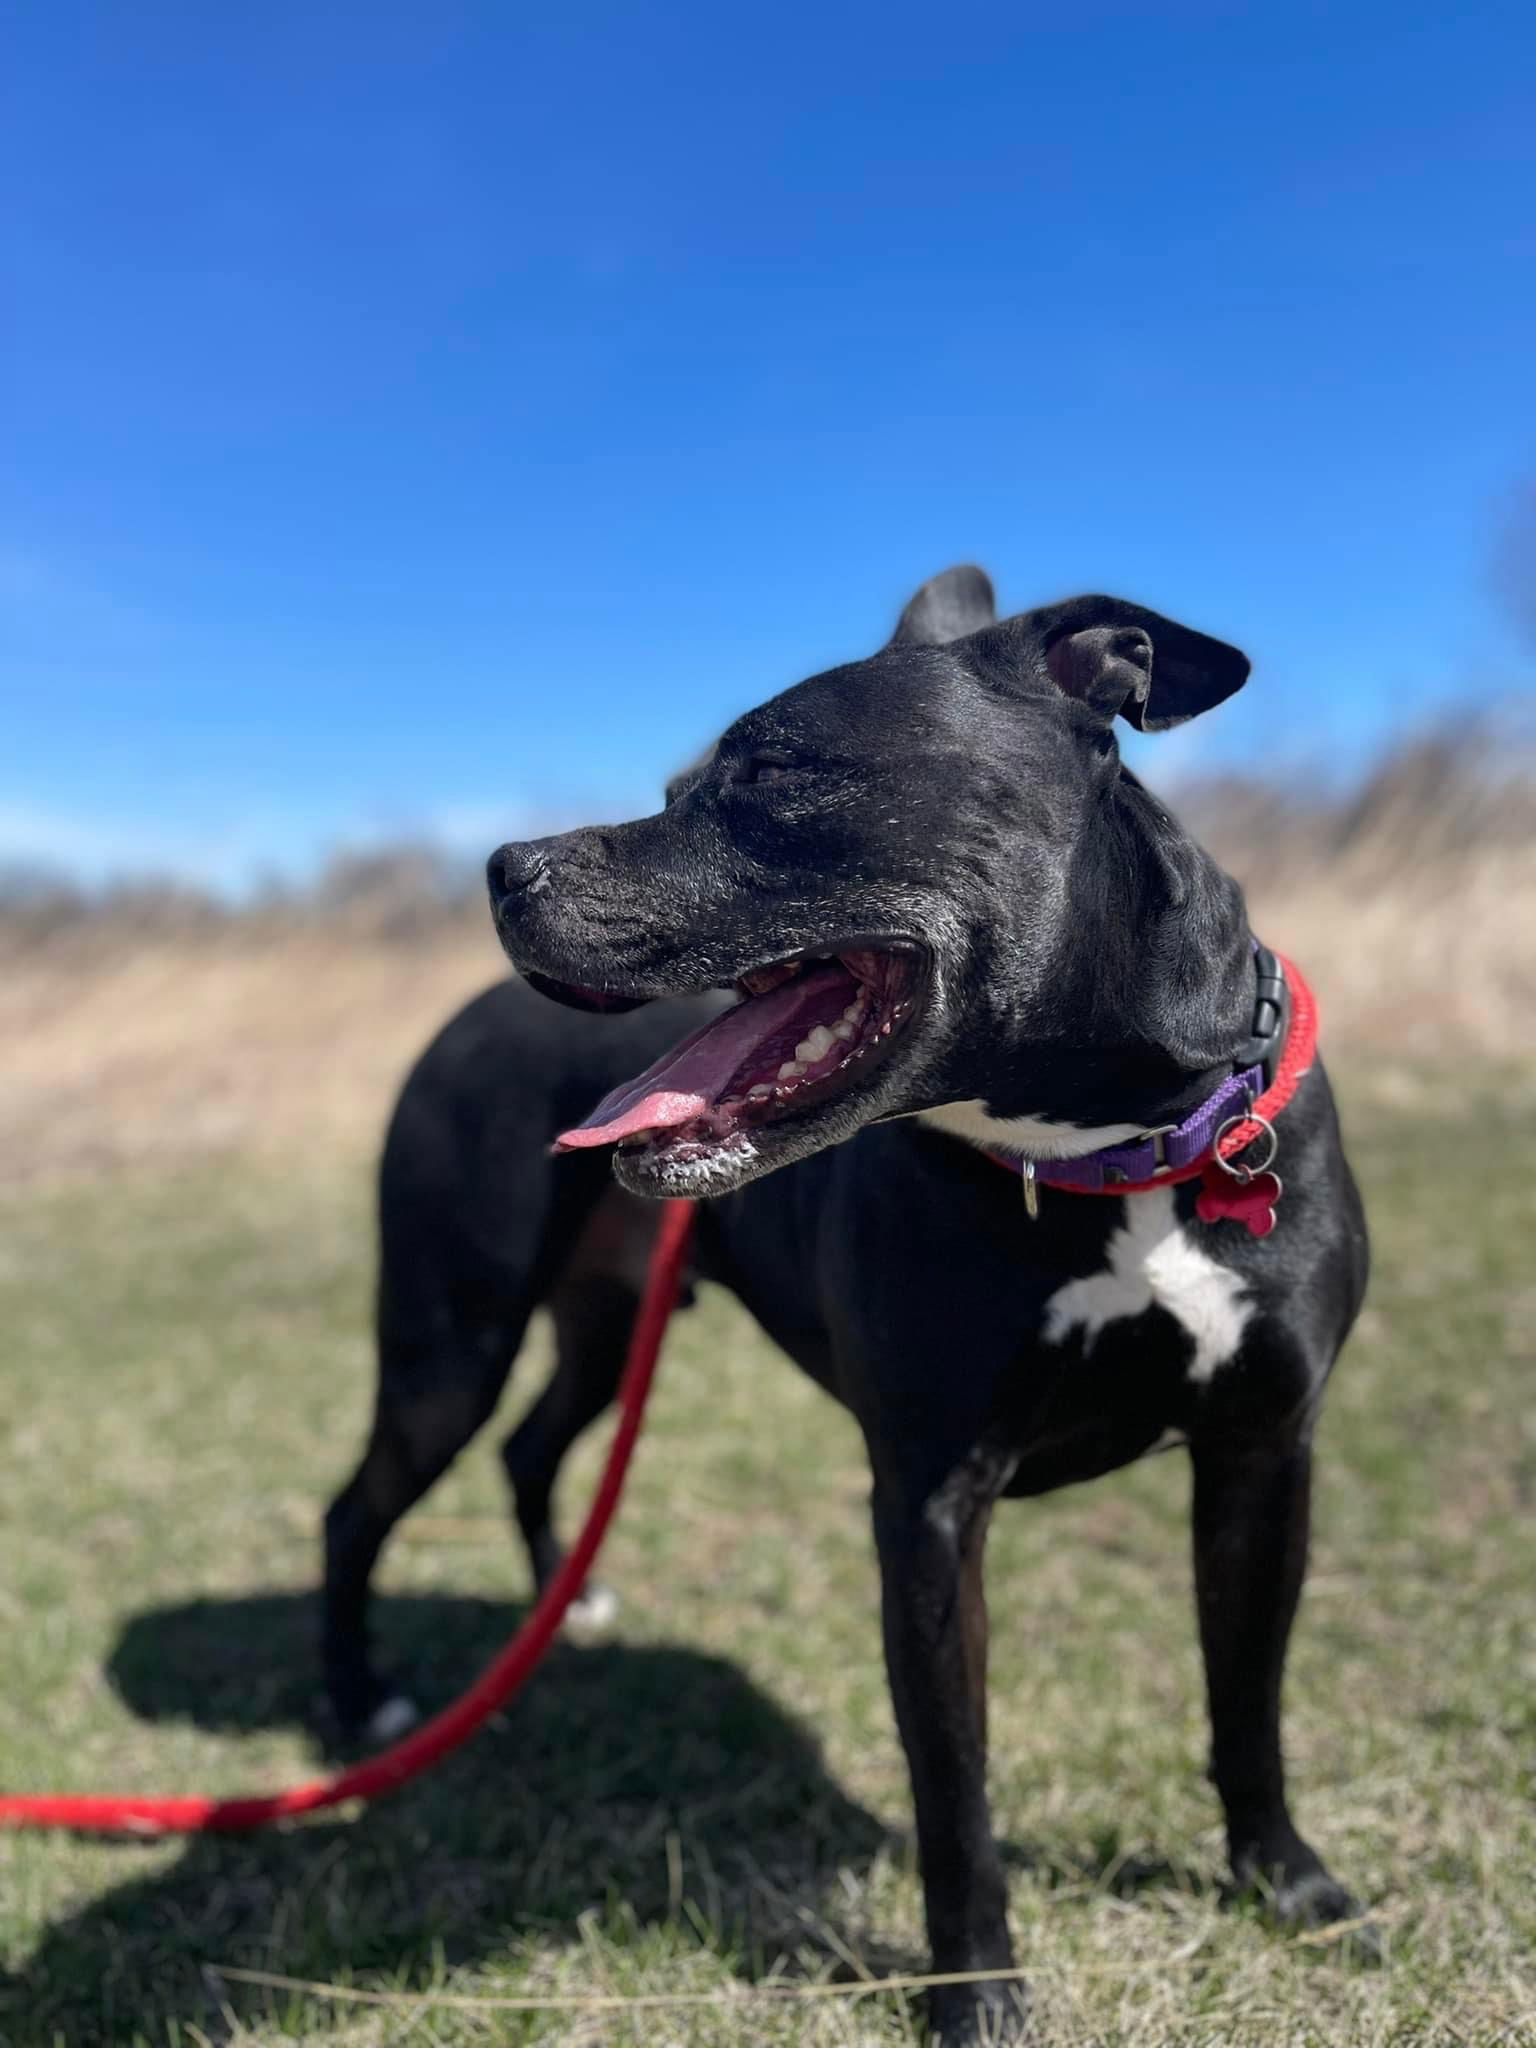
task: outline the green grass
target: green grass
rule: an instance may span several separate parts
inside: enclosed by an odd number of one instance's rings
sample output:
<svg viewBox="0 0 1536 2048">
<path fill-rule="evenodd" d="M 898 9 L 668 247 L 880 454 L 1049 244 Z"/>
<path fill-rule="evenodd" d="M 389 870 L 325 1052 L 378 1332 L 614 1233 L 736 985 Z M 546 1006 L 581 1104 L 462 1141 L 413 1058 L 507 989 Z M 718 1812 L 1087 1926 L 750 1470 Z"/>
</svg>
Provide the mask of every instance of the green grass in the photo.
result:
<svg viewBox="0 0 1536 2048">
<path fill-rule="evenodd" d="M 625 1606 L 607 1646 L 561 1649 L 503 1720 L 430 1780 L 364 1815 L 252 1839 L 143 1844 L 0 1835 L 0 2043 L 323 2041 L 343 2043 L 899 2043 L 917 2039 L 917 2007 L 896 1994 L 789 2009 L 748 1995 L 770 1973 L 797 1983 L 924 1966 L 907 1792 L 881 1671 L 861 1453 L 853 1428 L 715 1296 L 676 1325 L 628 1500 L 602 1566 Z M 1218 1813 L 1201 1773 L 1204 1733 L 1187 1581 L 1185 1461 L 1175 1456 L 998 1518 L 992 1555 L 994 1791 L 1022 1957 L 1032 1963 L 1049 2039 L 1068 2044 L 1481 2042 L 1535 2040 L 1536 1425 L 1531 1397 L 1536 1111 L 1502 1094 L 1428 1119 L 1378 1116 L 1354 1133 L 1380 1250 L 1370 1309 L 1336 1379 L 1324 1425 L 1314 1575 L 1292 1662 L 1289 1727 L 1298 1812 L 1338 1872 L 1385 1914 L 1386 1965 L 1288 1941 L 1222 1900 Z M 0 1782 L 8 1789 L 245 1791 L 315 1771 L 312 1595 L 317 1511 L 352 1458 L 369 1402 L 367 1174 L 281 1179 L 252 1170 L 124 1180 L 8 1199 L 0 1215 L 0 1305 L 6 1349 L 0 1419 Z M 506 1636 L 524 1591 L 489 1433 L 407 1527 L 383 1569 L 382 1640 L 430 1703 L 444 1702 Z M 221 1978 L 221 1964 L 414 1993 L 735 1991 L 733 2008 L 589 2015 L 345 2006 Z M 596 1444 L 575 1462 L 564 1505 L 573 1522 L 595 1471 Z M 540 1383 L 543 1338 L 520 1367 L 513 1402 Z"/>
</svg>

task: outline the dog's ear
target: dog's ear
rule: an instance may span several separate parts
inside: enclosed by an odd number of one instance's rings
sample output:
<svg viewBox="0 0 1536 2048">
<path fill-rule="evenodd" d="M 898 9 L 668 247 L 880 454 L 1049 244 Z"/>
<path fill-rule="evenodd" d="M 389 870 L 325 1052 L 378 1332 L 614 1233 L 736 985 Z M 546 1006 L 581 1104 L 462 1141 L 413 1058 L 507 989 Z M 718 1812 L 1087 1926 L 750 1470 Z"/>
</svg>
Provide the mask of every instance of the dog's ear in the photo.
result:
<svg viewBox="0 0 1536 2048">
<path fill-rule="evenodd" d="M 944 571 L 921 586 L 904 609 L 889 644 L 893 646 L 938 645 L 975 633 L 996 623 L 997 612 L 993 585 L 985 572 L 975 566 L 962 565 Z"/>
<path fill-rule="evenodd" d="M 992 668 L 1006 648 L 1013 670 L 1042 656 L 1047 673 L 1058 688 L 1096 713 L 1107 724 L 1118 714 L 1143 731 L 1161 731 L 1188 720 L 1233 695 L 1247 679 L 1250 663 L 1240 650 L 1125 600 L 1091 594 L 1032 612 L 979 637 L 978 650 Z"/>
</svg>

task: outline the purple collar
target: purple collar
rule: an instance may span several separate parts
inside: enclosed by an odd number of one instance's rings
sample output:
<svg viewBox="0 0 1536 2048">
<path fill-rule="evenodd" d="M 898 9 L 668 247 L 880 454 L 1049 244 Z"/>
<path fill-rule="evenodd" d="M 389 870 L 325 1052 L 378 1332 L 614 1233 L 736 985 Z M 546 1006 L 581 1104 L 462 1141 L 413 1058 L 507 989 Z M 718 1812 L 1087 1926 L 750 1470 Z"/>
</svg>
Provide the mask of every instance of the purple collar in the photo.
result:
<svg viewBox="0 0 1536 2048">
<path fill-rule="evenodd" d="M 1210 1097 L 1180 1123 L 1153 1128 L 1136 1139 L 1076 1157 L 1033 1161 L 1033 1178 L 1043 1185 L 1093 1192 L 1151 1181 L 1196 1163 L 1211 1149 L 1220 1125 L 1260 1096 L 1265 1085 L 1263 1069 L 1256 1065 L 1234 1072 Z M 992 1155 L 1018 1172 L 1025 1162 L 999 1154 Z"/>
<path fill-rule="evenodd" d="M 1024 1176 L 1026 1198 L 1033 1214 L 1034 1184 L 1088 1192 L 1104 1192 L 1122 1185 L 1138 1187 L 1192 1167 L 1210 1151 L 1223 1124 L 1255 1103 L 1272 1081 L 1288 1023 L 1284 967 L 1274 953 L 1252 941 L 1256 980 L 1252 1034 L 1240 1049 L 1233 1071 L 1206 1100 L 1179 1123 L 1150 1128 L 1134 1139 L 1079 1156 L 1059 1159 L 1032 1159 L 989 1151 L 994 1161 Z"/>
</svg>

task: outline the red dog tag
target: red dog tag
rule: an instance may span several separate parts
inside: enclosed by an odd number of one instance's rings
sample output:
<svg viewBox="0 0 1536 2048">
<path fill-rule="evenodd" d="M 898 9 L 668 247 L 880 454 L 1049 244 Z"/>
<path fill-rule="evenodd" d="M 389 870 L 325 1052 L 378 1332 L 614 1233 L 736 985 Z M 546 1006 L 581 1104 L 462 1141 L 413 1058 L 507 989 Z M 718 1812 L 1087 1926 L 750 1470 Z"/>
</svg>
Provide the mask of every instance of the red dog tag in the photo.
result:
<svg viewBox="0 0 1536 2048">
<path fill-rule="evenodd" d="M 1275 1209 L 1282 1192 L 1282 1182 L 1276 1174 L 1267 1171 L 1254 1174 L 1244 1182 L 1212 1160 L 1203 1169 L 1201 1191 L 1196 1200 L 1196 1216 L 1205 1223 L 1233 1220 L 1242 1221 L 1254 1237 L 1266 1237 L 1276 1225 Z"/>
</svg>

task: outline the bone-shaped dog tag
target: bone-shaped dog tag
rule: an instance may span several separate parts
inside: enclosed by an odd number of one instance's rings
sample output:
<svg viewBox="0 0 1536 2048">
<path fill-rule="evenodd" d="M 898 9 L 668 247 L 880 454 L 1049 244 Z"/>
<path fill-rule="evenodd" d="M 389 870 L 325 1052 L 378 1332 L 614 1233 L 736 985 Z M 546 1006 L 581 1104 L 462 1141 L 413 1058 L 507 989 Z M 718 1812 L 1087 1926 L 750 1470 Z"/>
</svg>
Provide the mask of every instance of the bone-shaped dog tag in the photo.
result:
<svg viewBox="0 0 1536 2048">
<path fill-rule="evenodd" d="M 1237 1179 L 1213 1161 L 1203 1170 L 1201 1191 L 1196 1202 L 1196 1216 L 1205 1223 L 1233 1220 L 1242 1221 L 1254 1237 L 1266 1237 L 1275 1227 L 1277 1206 L 1284 1187 L 1278 1175 L 1268 1171 L 1257 1173 L 1245 1180 Z"/>
</svg>

